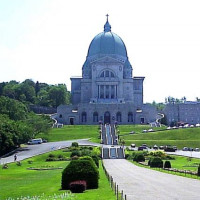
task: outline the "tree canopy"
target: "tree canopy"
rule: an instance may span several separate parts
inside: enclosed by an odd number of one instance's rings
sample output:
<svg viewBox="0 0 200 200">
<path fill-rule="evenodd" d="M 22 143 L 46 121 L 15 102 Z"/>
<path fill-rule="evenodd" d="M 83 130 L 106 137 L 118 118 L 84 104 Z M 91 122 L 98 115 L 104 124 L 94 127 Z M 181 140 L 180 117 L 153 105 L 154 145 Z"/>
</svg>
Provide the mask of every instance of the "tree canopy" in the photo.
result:
<svg viewBox="0 0 200 200">
<path fill-rule="evenodd" d="M 66 85 L 64 84 L 53 85 L 49 85 L 45 83 L 40 83 L 37 81 L 36 83 L 30 79 L 26 79 L 26 80 L 21 83 L 20 83 L 16 81 L 4 82 L 0 83 L 0 96 L 3 96 L 18 100 L 24 103 L 29 104 L 33 104 L 41 106 L 51 107 L 55 108 L 61 104 L 69 104 L 70 102 L 70 93 L 67 89 Z"/>
</svg>

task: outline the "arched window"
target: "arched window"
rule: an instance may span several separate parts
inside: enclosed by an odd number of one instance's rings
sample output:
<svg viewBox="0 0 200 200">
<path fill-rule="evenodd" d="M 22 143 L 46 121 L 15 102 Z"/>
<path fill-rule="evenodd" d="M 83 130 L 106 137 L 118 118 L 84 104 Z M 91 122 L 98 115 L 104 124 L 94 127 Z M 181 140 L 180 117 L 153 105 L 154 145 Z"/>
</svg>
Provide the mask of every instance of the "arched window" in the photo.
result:
<svg viewBox="0 0 200 200">
<path fill-rule="evenodd" d="M 100 77 L 104 77 L 109 78 L 110 77 L 114 78 L 115 76 L 113 72 L 109 70 L 104 70 L 106 71 L 101 72 Z"/>
<path fill-rule="evenodd" d="M 104 77 L 104 71 L 103 71 L 100 76 L 100 77 Z"/>
<path fill-rule="evenodd" d="M 128 122 L 133 122 L 133 114 L 134 113 L 130 112 L 128 114 Z"/>
<path fill-rule="evenodd" d="M 86 112 L 82 112 L 81 117 L 81 121 L 83 122 L 87 122 L 87 113 Z"/>
<path fill-rule="evenodd" d="M 117 112 L 116 116 L 116 120 L 119 122 L 123 121 L 120 119 L 122 119 L 121 114 L 121 112 Z"/>
<path fill-rule="evenodd" d="M 98 114 L 99 113 L 95 112 L 93 114 L 93 122 L 98 122 Z"/>
</svg>

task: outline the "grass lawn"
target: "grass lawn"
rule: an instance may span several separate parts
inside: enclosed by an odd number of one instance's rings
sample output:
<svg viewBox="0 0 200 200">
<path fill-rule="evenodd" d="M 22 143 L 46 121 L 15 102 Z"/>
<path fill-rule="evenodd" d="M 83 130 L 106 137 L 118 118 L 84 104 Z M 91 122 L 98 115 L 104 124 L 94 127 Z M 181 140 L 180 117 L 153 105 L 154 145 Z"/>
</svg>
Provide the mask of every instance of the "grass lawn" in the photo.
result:
<svg viewBox="0 0 200 200">
<path fill-rule="evenodd" d="M 9 164 L 9 169 L 4 169 L 0 168 L 0 199 L 4 200 L 9 197 L 16 198 L 22 196 L 29 196 L 40 195 L 44 193 L 47 196 L 55 194 L 61 194 L 67 191 L 60 190 L 61 184 L 61 177 L 62 169 L 54 170 L 43 170 L 39 171 L 33 170 L 27 170 L 27 168 L 32 167 L 41 167 L 46 166 L 61 167 L 65 168 L 69 163 L 69 161 L 45 162 L 46 158 L 47 158 L 49 153 L 34 157 L 33 158 L 22 161 L 22 166 L 17 166 L 16 163 Z M 109 185 L 109 183 L 100 164 L 99 173 L 100 173 L 99 188 L 92 190 L 88 190 L 81 194 L 75 194 L 74 200 L 81 200 L 85 199 L 90 200 L 103 200 L 107 199 L 111 200 L 115 200 L 116 198 L 114 194 Z M 65 156 L 69 156 L 70 152 L 62 152 L 62 150 L 53 152 L 53 154 L 64 154 Z M 33 162 L 32 164 L 28 164 L 28 160 L 32 160 Z"/>
<path fill-rule="evenodd" d="M 125 145 L 129 145 L 133 143 L 137 145 L 138 146 L 144 143 L 145 143 L 149 146 L 158 145 L 158 146 L 163 145 L 174 145 L 178 147 L 179 148 L 183 148 L 184 146 L 196 148 L 194 147 L 200 147 L 200 128 L 188 128 L 184 129 L 166 130 L 156 132 L 142 133 L 142 130 L 150 128 L 145 125 L 144 126 L 140 125 L 131 125 L 125 126 L 127 125 L 120 125 L 119 128 L 121 137 L 120 138 L 125 140 Z M 135 130 L 136 134 L 132 134 L 126 135 L 130 132 Z M 163 126 L 162 129 L 164 128 Z"/>
<path fill-rule="evenodd" d="M 171 162 L 171 167 L 175 169 L 181 170 L 192 171 L 197 172 L 199 164 L 200 164 L 200 159 L 196 158 L 190 158 L 182 156 L 178 156 L 172 155 L 170 156 L 176 159 L 172 160 L 168 160 Z M 131 160 L 129 161 L 136 165 L 140 167 L 144 167 L 149 169 L 154 170 L 160 171 L 164 173 L 168 173 L 181 176 L 187 177 L 189 178 L 200 179 L 200 177 L 199 177 L 195 175 L 188 174 L 176 172 L 168 171 L 161 168 L 150 168 L 150 166 L 145 166 L 138 163 L 134 161 Z M 148 161 L 148 160 L 146 160 L 145 162 L 147 165 Z M 166 160 L 163 160 L 163 162 L 164 164 Z"/>
<path fill-rule="evenodd" d="M 62 128 L 52 128 L 48 134 L 44 134 L 42 133 L 36 136 L 39 137 L 47 139 L 49 142 L 60 141 L 68 140 L 81 139 L 90 138 L 91 141 L 99 143 L 100 141 L 100 139 L 98 139 L 99 134 L 98 131 L 98 126 L 96 125 L 66 125 Z"/>
<path fill-rule="evenodd" d="M 179 156 L 172 156 L 176 159 L 174 160 L 170 160 L 172 168 L 180 169 L 184 170 L 197 171 L 198 167 L 200 163 L 200 159 L 195 158 L 191 158 L 191 159 L 187 157 Z"/>
</svg>

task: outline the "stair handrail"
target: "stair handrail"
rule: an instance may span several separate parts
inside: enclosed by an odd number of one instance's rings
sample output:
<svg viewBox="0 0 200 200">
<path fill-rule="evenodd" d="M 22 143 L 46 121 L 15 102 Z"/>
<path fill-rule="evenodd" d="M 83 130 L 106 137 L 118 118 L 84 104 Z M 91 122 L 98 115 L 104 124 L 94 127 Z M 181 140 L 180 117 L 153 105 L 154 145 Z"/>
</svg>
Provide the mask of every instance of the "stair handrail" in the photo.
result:
<svg viewBox="0 0 200 200">
<path fill-rule="evenodd" d="M 108 144 L 107 135 L 106 128 L 106 124 L 105 126 L 105 141 L 106 139 L 105 143 Z"/>
</svg>

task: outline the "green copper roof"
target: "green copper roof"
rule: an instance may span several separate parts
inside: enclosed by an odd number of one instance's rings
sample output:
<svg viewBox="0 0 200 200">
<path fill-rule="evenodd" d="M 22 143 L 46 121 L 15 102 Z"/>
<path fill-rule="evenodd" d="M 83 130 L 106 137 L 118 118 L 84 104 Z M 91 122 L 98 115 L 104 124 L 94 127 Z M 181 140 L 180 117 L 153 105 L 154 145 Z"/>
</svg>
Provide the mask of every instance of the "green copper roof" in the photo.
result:
<svg viewBox="0 0 200 200">
<path fill-rule="evenodd" d="M 127 53 L 125 45 L 121 38 L 116 34 L 111 32 L 111 26 L 108 21 L 108 18 L 104 27 L 104 32 L 100 33 L 94 37 L 94 38 L 90 44 L 88 51 L 88 57 L 93 56 L 99 54 L 113 54 L 122 56 L 127 57 Z"/>
</svg>

